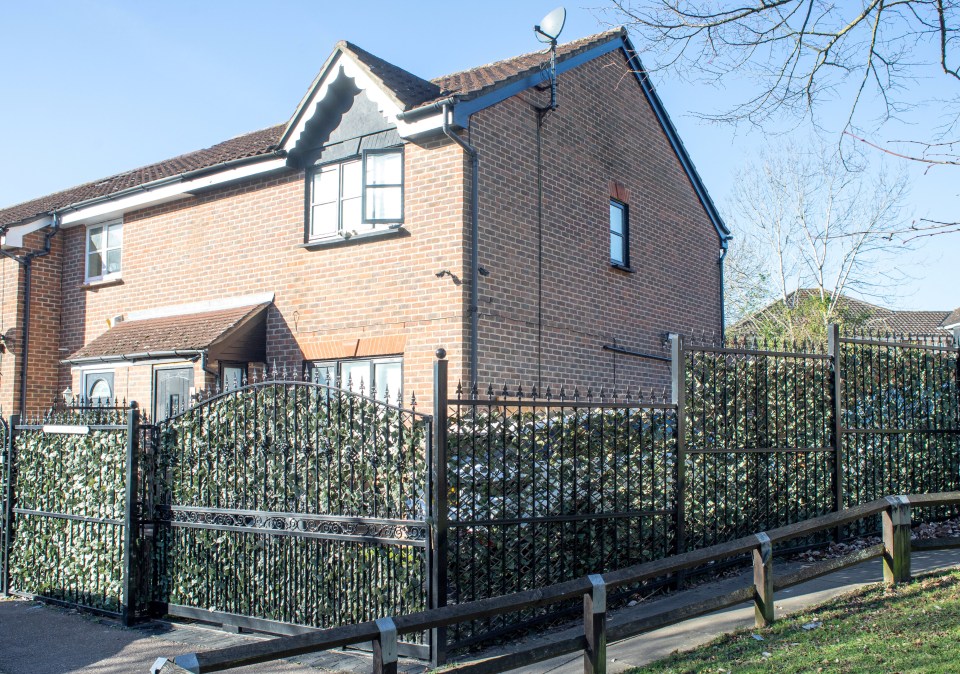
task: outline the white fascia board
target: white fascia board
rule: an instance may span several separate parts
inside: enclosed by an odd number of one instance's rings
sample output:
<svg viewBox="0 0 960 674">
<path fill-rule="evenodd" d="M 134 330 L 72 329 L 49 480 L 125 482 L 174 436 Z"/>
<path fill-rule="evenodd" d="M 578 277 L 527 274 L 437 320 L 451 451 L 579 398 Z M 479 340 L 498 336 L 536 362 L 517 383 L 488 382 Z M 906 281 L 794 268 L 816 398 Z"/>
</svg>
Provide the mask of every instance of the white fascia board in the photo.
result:
<svg viewBox="0 0 960 674">
<path fill-rule="evenodd" d="M 133 321 L 209 312 L 270 303 L 274 300 L 274 292 L 230 297 L 177 305 L 172 305 L 131 312 L 124 318 L 128 322 Z"/>
<path fill-rule="evenodd" d="M 61 217 L 61 225 L 66 226 L 100 221 L 117 217 L 128 211 L 175 200 L 191 192 L 286 168 L 286 159 L 278 158 L 212 173 L 192 180 L 181 181 L 152 189 L 146 188 L 141 192 L 129 196 L 107 201 L 64 213 Z"/>
<path fill-rule="evenodd" d="M 6 249 L 23 247 L 23 240 L 25 236 L 53 224 L 53 220 L 51 216 L 43 216 L 29 222 L 11 227 L 7 230 L 2 240 L 2 247 Z"/>
<path fill-rule="evenodd" d="M 396 126 L 399 135 L 403 138 L 418 136 L 442 128 L 442 113 L 413 123 L 398 120 L 397 116 L 402 110 L 378 82 L 371 78 L 367 71 L 349 55 L 341 51 L 336 56 L 323 76 L 322 82 L 307 102 L 301 115 L 283 146 L 283 150 L 290 152 L 294 151 L 303 134 L 308 123 L 314 118 L 320 105 L 326 97 L 332 85 L 341 74 L 353 80 L 355 85 L 366 94 L 369 99 L 377 105 L 378 109 L 390 123 Z"/>
<path fill-rule="evenodd" d="M 399 122 L 398 127 L 398 132 L 401 137 L 405 139 L 412 139 L 441 131 L 443 127 L 443 112 L 441 111 L 436 114 L 413 122 Z"/>
</svg>

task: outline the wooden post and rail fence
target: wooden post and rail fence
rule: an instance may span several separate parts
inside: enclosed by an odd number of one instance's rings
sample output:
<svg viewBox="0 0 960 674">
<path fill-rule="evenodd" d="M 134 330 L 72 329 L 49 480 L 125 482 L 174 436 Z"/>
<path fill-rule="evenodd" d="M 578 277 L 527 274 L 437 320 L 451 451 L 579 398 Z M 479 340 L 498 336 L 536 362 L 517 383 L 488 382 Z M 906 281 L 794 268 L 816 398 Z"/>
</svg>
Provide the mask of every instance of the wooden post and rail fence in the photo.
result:
<svg viewBox="0 0 960 674">
<path fill-rule="evenodd" d="M 420 632 L 583 598 L 583 632 L 575 636 L 539 642 L 502 655 L 449 665 L 444 671 L 483 674 L 504 672 L 580 651 L 584 654 L 584 674 L 600 674 L 606 671 L 606 646 L 611 643 L 752 600 L 758 626 L 767 626 L 775 620 L 774 599 L 778 591 L 878 557 L 882 559 L 884 580 L 893 586 L 911 578 L 911 549 L 960 548 L 960 538 L 922 540 L 911 543 L 911 509 L 960 505 L 960 492 L 887 497 L 830 514 L 676 556 L 527 591 L 298 635 L 158 660 L 150 671 L 155 674 L 189 671 L 198 674 L 220 671 L 352 645 L 373 644 L 373 673 L 397 673 L 397 635 Z M 691 603 L 628 622 L 607 619 L 608 592 L 742 555 L 753 555 L 753 583 L 732 592 Z M 878 516 L 882 518 L 883 542 L 838 558 L 821 561 L 784 575 L 774 574 L 773 546 Z"/>
</svg>

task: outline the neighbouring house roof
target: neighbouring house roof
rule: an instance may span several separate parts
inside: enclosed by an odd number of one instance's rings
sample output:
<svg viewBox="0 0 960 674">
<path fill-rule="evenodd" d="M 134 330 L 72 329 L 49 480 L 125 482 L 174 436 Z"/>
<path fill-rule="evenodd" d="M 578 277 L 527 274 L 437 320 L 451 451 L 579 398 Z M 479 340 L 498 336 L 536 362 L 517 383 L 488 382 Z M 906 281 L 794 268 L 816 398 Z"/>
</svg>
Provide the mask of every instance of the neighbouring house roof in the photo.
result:
<svg viewBox="0 0 960 674">
<path fill-rule="evenodd" d="M 941 334 L 948 327 L 960 321 L 960 308 L 950 311 L 895 310 L 883 307 L 848 296 L 842 295 L 837 300 L 838 309 L 841 313 L 854 320 L 864 328 L 876 332 L 886 332 L 900 334 L 932 335 Z M 734 335 L 748 334 L 755 331 L 765 317 L 773 315 L 783 304 L 783 300 L 778 300 L 729 327 L 727 332 Z M 816 289 L 799 289 L 788 296 L 787 303 L 792 307 L 796 302 L 820 295 Z"/>
<path fill-rule="evenodd" d="M 197 355 L 202 352 L 225 346 L 234 337 L 265 325 L 266 310 L 269 304 L 258 305 L 140 320 L 120 322 L 80 349 L 62 362 L 75 364 L 94 361 L 140 360 L 164 357 Z"/>
<path fill-rule="evenodd" d="M 94 199 L 111 197 L 132 188 L 199 171 L 214 170 L 231 161 L 276 154 L 304 112 L 305 107 L 338 54 L 346 54 L 361 66 L 378 85 L 405 113 L 451 97 L 478 107 L 477 99 L 496 90 L 511 91 L 510 86 L 522 86 L 530 78 L 544 72 L 545 52 L 533 52 L 473 68 L 427 81 L 372 54 L 349 42 L 339 42 L 292 118 L 286 123 L 239 136 L 213 146 L 8 207 L 0 210 L 0 228 L 28 221 Z M 623 48 L 633 71 L 717 232 L 724 247 L 730 235 L 641 64 L 624 28 L 620 27 L 557 46 L 557 67 L 577 65 L 576 58 L 589 59 L 616 48 Z"/>
<path fill-rule="evenodd" d="M 212 167 L 239 159 L 272 153 L 286 125 L 282 124 L 245 134 L 206 148 L 58 192 L 0 210 L 0 226 L 13 224 L 26 220 L 91 199 L 112 195 L 122 191 L 158 180 Z"/>
</svg>

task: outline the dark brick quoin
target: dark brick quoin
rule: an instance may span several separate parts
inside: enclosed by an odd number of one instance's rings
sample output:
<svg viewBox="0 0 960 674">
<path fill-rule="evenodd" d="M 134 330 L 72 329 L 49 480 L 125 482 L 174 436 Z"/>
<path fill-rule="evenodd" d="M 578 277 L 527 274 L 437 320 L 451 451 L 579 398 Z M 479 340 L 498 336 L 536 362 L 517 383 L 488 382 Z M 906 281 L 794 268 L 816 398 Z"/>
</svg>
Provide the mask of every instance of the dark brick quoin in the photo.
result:
<svg viewBox="0 0 960 674">
<path fill-rule="evenodd" d="M 561 47 L 561 59 L 580 57 L 604 41 L 619 40 L 625 45 L 566 70 L 559 75 L 559 108 L 538 113 L 550 101 L 548 88 L 533 86 L 473 113 L 460 136 L 479 151 L 479 264 L 489 274 L 479 278 L 479 383 L 550 386 L 661 389 L 669 370 L 665 364 L 604 351 L 604 344 L 664 356 L 666 332 L 720 331 L 719 234 L 658 117 L 633 72 L 622 33 L 613 31 Z M 452 383 L 468 377 L 470 344 L 471 162 L 461 147 L 439 134 L 404 143 L 405 215 L 402 234 L 319 248 L 303 247 L 306 175 L 296 166 L 125 213 L 122 281 L 84 284 L 85 225 L 65 226 L 53 239 L 51 254 L 34 261 L 27 412 L 40 411 L 66 388 L 81 391 L 81 369 L 62 362 L 102 338 L 116 317 L 163 307 L 265 294 L 274 295 L 266 317 L 266 363 L 298 367 L 308 358 L 403 355 L 404 395 L 416 394 L 420 408 L 429 410 L 436 348 L 446 348 Z M 0 260 L 0 330 L 7 339 L 7 352 L 0 355 L 0 404 L 6 413 L 16 410 L 23 312 L 23 269 L 10 259 Z M 467 98 L 487 94 L 539 70 L 540 56 L 528 55 L 433 81 L 445 93 L 462 90 Z M 171 161 L 191 168 L 212 161 L 273 152 L 281 126 Z M 152 384 L 158 364 L 114 366 L 116 394 L 152 410 Z M 609 204 L 612 197 L 629 205 L 629 270 L 612 267 L 609 253 Z M 217 363 L 192 362 L 197 389 L 214 383 Z M 404 83 L 404 97 L 436 97 L 436 92 L 419 79 L 417 87 Z M 396 80 L 405 79 L 363 51 L 367 66 Z M 42 247 L 43 231 L 27 235 L 22 252 Z M 40 214 L 46 202 L 0 212 Z M 124 189 L 141 178 L 132 172 L 114 178 Z M 51 196 L 59 209 L 70 190 Z M 538 115 L 540 119 L 540 165 L 537 160 Z M 141 170 L 144 180 L 157 172 Z"/>
</svg>

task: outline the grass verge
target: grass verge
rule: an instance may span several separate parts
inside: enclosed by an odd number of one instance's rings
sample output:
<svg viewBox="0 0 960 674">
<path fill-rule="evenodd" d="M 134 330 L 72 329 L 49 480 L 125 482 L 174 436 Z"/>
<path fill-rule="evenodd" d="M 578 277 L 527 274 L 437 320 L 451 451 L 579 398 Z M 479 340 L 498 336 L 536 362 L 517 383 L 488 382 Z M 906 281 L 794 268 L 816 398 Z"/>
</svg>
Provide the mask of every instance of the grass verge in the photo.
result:
<svg viewBox="0 0 960 674">
<path fill-rule="evenodd" d="M 731 673 L 768 672 L 775 671 L 779 674 L 814 672 L 875 674 L 881 672 L 952 674 L 960 673 L 960 568 L 924 577 L 894 590 L 877 585 L 835 599 L 813 610 L 784 618 L 769 628 L 747 630 L 728 635 L 692 651 L 676 654 L 647 666 L 631 670 L 629 674 Z"/>
</svg>

